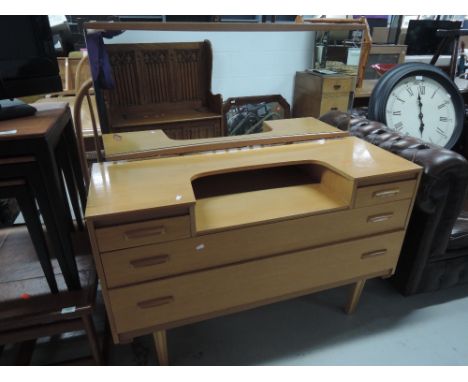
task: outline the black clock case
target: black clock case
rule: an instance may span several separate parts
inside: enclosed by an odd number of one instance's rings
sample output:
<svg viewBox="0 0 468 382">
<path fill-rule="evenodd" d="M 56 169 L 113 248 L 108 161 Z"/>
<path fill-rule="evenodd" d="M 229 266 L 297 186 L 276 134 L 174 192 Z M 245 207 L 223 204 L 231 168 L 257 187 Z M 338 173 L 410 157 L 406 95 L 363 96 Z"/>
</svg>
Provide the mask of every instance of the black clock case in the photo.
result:
<svg viewBox="0 0 468 382">
<path fill-rule="evenodd" d="M 444 88 L 451 96 L 455 110 L 456 124 L 454 132 L 452 136 L 445 146 L 446 148 L 451 149 L 457 142 L 462 134 L 464 122 L 464 102 L 462 97 L 455 84 L 444 71 L 437 67 L 429 64 L 412 62 L 400 64 L 395 67 L 384 74 L 376 84 L 370 96 L 368 110 L 368 118 L 383 123 L 387 125 L 386 116 L 386 107 L 387 101 L 394 87 L 402 80 L 408 77 L 418 75 L 431 78 L 441 84 Z"/>
</svg>

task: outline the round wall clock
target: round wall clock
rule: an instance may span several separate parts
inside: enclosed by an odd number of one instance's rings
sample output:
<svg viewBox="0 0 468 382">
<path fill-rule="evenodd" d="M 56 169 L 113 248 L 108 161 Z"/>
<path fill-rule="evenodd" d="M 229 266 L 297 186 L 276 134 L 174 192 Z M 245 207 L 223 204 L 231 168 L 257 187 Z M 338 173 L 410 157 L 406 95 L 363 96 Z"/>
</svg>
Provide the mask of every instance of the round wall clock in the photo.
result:
<svg viewBox="0 0 468 382">
<path fill-rule="evenodd" d="M 449 149 L 453 147 L 460 137 L 463 129 L 464 115 L 464 103 L 456 85 L 442 70 L 432 65 L 420 63 L 406 63 L 397 66 L 383 75 L 373 89 L 369 102 L 368 118 L 378 121 L 403 134 L 419 138 L 425 141 L 445 147 Z"/>
</svg>

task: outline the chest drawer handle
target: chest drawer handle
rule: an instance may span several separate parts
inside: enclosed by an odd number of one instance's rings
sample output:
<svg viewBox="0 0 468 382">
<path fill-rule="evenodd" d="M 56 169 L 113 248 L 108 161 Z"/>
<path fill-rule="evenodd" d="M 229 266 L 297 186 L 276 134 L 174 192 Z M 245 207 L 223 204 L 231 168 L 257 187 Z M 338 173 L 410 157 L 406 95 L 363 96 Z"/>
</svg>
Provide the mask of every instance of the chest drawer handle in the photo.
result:
<svg viewBox="0 0 468 382">
<path fill-rule="evenodd" d="M 139 302 L 137 303 L 138 307 L 142 309 L 146 309 L 160 306 L 168 304 L 174 302 L 174 297 L 172 296 L 168 296 L 164 297 L 161 297 Z"/>
<path fill-rule="evenodd" d="M 130 231 L 126 231 L 124 234 L 125 240 L 129 240 L 141 238 L 149 236 L 157 236 L 162 235 L 166 233 L 165 227 L 164 226 L 160 226 L 158 227 L 157 227 L 142 229 Z"/>
<path fill-rule="evenodd" d="M 337 90 L 341 88 L 341 85 L 340 84 L 336 84 L 332 87 L 336 90 Z"/>
<path fill-rule="evenodd" d="M 393 196 L 397 195 L 400 191 L 400 189 L 390 189 L 392 190 L 388 190 L 378 191 L 374 192 L 373 196 L 379 198 L 393 197 Z"/>
<path fill-rule="evenodd" d="M 130 264 L 135 268 L 139 268 L 144 267 L 161 264 L 169 261 L 169 255 L 159 255 L 155 256 L 144 258 L 134 260 L 130 261 Z"/>
<path fill-rule="evenodd" d="M 385 255 L 387 252 L 386 248 L 381 250 L 374 251 L 366 253 L 365 253 L 361 255 L 361 259 L 373 258 L 374 257 Z"/>
<path fill-rule="evenodd" d="M 368 217 L 367 222 L 370 223 L 374 223 L 386 221 L 392 218 L 393 217 L 393 213 L 388 213 L 384 214 L 371 216 Z"/>
</svg>

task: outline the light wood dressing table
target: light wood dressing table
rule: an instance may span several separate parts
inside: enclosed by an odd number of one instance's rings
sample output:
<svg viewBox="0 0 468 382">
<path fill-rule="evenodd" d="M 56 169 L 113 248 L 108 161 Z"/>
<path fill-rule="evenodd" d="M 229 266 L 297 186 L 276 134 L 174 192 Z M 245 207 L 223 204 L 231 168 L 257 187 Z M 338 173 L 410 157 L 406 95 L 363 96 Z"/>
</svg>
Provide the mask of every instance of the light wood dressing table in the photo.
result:
<svg viewBox="0 0 468 382">
<path fill-rule="evenodd" d="M 99 164 L 93 165 L 86 214 L 87 223 L 113 337 L 115 343 L 130 341 L 137 336 L 153 333 L 160 365 L 168 364 L 166 330 L 175 327 L 347 284 L 354 284 L 346 312 L 351 313 L 355 309 L 366 279 L 390 275 L 394 272 L 418 185 L 421 167 L 357 138 L 347 136 L 334 139 L 320 139 L 289 145 L 280 145 L 248 150 Z"/>
</svg>

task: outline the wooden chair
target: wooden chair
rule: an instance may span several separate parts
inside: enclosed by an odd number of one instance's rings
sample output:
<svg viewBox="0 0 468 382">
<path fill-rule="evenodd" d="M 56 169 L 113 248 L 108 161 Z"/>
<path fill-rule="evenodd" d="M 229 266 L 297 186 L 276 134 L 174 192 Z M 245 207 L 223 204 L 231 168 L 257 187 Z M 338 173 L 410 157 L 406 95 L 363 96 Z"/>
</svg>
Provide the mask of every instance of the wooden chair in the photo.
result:
<svg viewBox="0 0 468 382">
<path fill-rule="evenodd" d="M 180 43 L 109 44 L 106 47 L 113 73 L 115 88 L 102 90 L 105 107 L 105 114 L 107 121 L 101 121 L 101 129 L 105 133 L 161 129 L 171 138 L 178 139 L 208 138 L 225 135 L 222 122 L 222 100 L 220 95 L 211 94 L 212 54 L 210 41 L 206 40 L 202 42 Z"/>
<path fill-rule="evenodd" d="M 74 291 L 67 291 L 63 277 L 58 267 L 57 260 L 53 259 L 54 274 L 59 291 L 55 294 L 51 294 L 45 277 L 42 273 L 27 231 L 23 225 L 4 229 L 0 231 L 0 349 L 7 344 L 21 344 L 20 353 L 14 363 L 18 365 L 26 365 L 30 363 L 37 338 L 52 336 L 74 331 L 84 330 L 91 350 L 92 360 L 88 357 L 66 361 L 66 364 L 86 364 L 93 363 L 99 365 L 103 363 L 102 356 L 92 316 L 94 310 L 97 284 L 97 278 L 88 249 L 77 257 L 78 267 L 82 289 Z"/>
<path fill-rule="evenodd" d="M 92 79 L 89 78 L 83 82 L 76 96 L 73 111 L 73 116 L 79 149 L 81 165 L 87 187 L 89 184 L 89 173 L 88 160 L 86 152 L 86 147 L 83 132 L 84 123 L 91 124 L 93 135 L 97 161 L 101 163 L 104 159 L 101 149 L 101 143 L 99 138 L 99 134 L 97 126 L 95 111 L 92 98 L 90 91 L 92 89 L 93 83 Z M 87 105 L 87 112 L 83 107 L 83 101 L 86 99 Z"/>
</svg>

